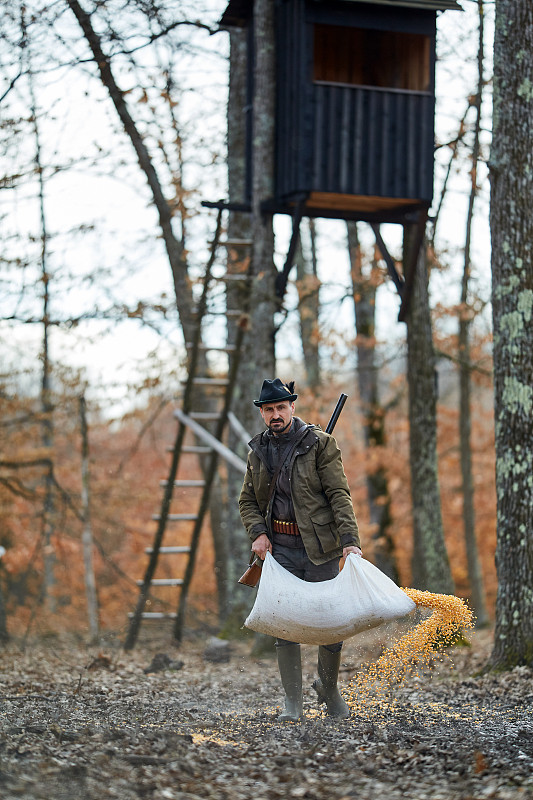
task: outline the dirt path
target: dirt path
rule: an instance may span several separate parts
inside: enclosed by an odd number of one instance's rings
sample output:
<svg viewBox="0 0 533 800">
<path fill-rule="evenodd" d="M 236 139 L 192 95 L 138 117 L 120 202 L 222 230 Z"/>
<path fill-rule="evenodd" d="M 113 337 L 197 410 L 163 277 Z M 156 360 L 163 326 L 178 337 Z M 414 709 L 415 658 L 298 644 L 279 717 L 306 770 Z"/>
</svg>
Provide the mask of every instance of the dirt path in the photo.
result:
<svg viewBox="0 0 533 800">
<path fill-rule="evenodd" d="M 522 667 L 502 676 L 473 677 L 490 651 L 489 633 L 472 634 L 472 647 L 454 651 L 455 670 L 446 662 L 421 679 L 414 679 L 395 693 L 395 707 L 369 708 L 345 721 L 329 720 L 317 708 L 313 689 L 305 690 L 305 720 L 300 724 L 275 722 L 282 697 L 274 659 L 251 660 L 249 643 L 234 645 L 229 663 L 209 663 L 202 658 L 205 641 L 188 642 L 180 652 L 170 650 L 165 638 L 143 645 L 131 655 L 110 647 L 98 651 L 67 645 L 35 646 L 23 654 L 13 644 L 0 652 L 0 797 L 4 800 L 87 800 L 152 798 L 157 800 L 309 798 L 313 800 L 374 800 L 404 798 L 412 800 L 468 800 L 533 798 L 533 672 Z M 358 672 L 360 663 L 379 654 L 380 638 L 376 635 L 365 640 L 354 638 L 345 645 L 342 676 L 344 684 Z M 181 669 L 144 673 L 155 653 L 163 652 L 184 662 Z M 314 676 L 316 648 L 304 648 L 305 683 L 310 687 Z"/>
</svg>

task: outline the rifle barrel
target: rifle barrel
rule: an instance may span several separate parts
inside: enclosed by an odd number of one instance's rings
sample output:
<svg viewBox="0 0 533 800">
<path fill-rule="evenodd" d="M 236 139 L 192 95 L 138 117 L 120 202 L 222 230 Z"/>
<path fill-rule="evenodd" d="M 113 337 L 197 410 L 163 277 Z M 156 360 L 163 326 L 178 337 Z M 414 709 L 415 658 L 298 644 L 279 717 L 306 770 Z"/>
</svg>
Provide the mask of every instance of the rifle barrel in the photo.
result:
<svg viewBox="0 0 533 800">
<path fill-rule="evenodd" d="M 332 433 L 337 422 L 341 412 L 348 397 L 346 394 L 342 393 L 341 394 L 331 417 L 326 427 L 325 432 L 329 434 Z"/>
</svg>

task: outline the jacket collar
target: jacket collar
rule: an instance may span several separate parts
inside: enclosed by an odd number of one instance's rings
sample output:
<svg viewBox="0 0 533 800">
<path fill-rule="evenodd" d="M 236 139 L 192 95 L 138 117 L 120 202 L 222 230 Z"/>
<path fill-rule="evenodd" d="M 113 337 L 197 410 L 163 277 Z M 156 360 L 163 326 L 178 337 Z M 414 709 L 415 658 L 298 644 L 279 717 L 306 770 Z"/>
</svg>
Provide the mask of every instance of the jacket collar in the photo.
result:
<svg viewBox="0 0 533 800">
<path fill-rule="evenodd" d="M 249 443 L 251 449 L 260 459 L 268 469 L 268 461 L 267 450 L 269 442 L 272 436 L 267 429 L 252 438 Z M 319 439 L 315 431 L 320 428 L 312 424 L 305 433 L 299 446 L 307 450 Z M 294 416 L 294 422 L 297 426 L 295 430 L 296 432 L 302 428 L 305 424 L 300 418 Z"/>
</svg>

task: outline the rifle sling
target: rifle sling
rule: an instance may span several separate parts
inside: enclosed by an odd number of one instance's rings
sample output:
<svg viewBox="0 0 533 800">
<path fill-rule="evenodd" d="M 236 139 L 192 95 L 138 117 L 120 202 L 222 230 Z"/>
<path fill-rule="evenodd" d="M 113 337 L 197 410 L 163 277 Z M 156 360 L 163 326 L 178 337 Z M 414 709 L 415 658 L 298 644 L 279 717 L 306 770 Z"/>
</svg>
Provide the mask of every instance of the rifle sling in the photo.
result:
<svg viewBox="0 0 533 800">
<path fill-rule="evenodd" d="M 267 517 L 268 515 L 268 510 L 272 500 L 279 476 L 281 473 L 283 467 L 290 459 L 294 451 L 311 425 L 306 424 L 305 427 L 300 430 L 294 441 L 287 446 L 280 460 L 280 462 L 272 478 L 270 485 L 267 506 Z"/>
</svg>

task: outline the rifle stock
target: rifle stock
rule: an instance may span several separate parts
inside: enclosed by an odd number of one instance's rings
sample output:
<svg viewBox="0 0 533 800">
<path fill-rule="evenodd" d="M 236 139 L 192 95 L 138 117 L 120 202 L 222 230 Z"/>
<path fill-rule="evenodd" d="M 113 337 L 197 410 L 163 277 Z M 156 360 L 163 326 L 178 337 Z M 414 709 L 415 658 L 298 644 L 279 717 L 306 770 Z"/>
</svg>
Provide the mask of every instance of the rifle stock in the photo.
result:
<svg viewBox="0 0 533 800">
<path fill-rule="evenodd" d="M 238 583 L 251 587 L 255 587 L 259 581 L 261 575 L 262 563 L 258 556 L 250 564 L 242 576 L 239 578 Z"/>
</svg>

